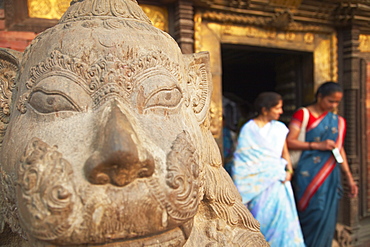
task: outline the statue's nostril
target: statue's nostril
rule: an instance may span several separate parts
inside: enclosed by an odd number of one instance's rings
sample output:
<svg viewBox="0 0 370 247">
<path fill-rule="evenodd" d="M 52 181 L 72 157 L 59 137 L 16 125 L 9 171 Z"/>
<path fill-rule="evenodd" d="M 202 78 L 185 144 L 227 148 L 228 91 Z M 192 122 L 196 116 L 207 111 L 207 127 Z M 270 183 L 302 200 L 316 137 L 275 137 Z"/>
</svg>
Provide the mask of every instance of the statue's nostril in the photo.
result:
<svg viewBox="0 0 370 247">
<path fill-rule="evenodd" d="M 96 173 L 94 180 L 93 178 L 94 182 L 94 183 L 99 184 L 106 184 L 110 182 L 110 179 L 108 174 L 101 172 L 97 174 Z"/>
<path fill-rule="evenodd" d="M 138 170 L 137 174 L 139 178 L 147 177 L 151 176 L 154 172 L 154 163 L 153 159 L 148 159 L 142 163 L 142 165 L 141 169 Z"/>
</svg>

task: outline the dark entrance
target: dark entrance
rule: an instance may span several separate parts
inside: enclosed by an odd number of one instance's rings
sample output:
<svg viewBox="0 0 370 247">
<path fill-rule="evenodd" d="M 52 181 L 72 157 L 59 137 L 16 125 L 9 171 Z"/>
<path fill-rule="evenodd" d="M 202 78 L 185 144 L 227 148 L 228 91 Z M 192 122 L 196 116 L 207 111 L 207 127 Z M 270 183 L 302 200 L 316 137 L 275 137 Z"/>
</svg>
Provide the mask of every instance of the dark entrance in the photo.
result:
<svg viewBox="0 0 370 247">
<path fill-rule="evenodd" d="M 292 114 L 297 107 L 310 103 L 313 99 L 313 53 L 306 52 L 241 45 L 224 44 L 221 46 L 222 64 L 223 112 L 227 122 L 228 126 L 235 130 L 241 125 L 243 121 L 251 116 L 251 105 L 259 93 L 266 91 L 274 91 L 279 93 L 283 96 L 284 104 L 284 113 L 281 117 L 281 121 L 288 123 Z M 235 106 L 241 111 L 235 112 Z"/>
</svg>

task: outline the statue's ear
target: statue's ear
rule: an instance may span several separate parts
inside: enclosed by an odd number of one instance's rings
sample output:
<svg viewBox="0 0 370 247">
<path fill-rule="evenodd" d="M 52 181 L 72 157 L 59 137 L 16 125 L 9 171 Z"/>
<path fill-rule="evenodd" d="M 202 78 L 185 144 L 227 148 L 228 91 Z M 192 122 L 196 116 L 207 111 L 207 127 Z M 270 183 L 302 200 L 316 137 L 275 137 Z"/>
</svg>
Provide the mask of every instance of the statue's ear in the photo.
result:
<svg viewBox="0 0 370 247">
<path fill-rule="evenodd" d="M 209 52 L 199 52 L 201 53 L 188 54 L 184 55 L 186 66 L 187 64 L 187 87 L 188 93 L 187 102 L 189 103 L 193 110 L 199 123 L 202 123 L 207 115 L 210 106 L 212 91 L 212 78 L 210 68 Z"/>
<path fill-rule="evenodd" d="M 17 75 L 19 70 L 19 66 L 22 53 L 14 50 L 4 48 L 0 48 L 0 144 L 1 146 L 10 117 L 11 104 L 12 98 L 12 94 L 15 87 L 15 83 Z"/>
</svg>

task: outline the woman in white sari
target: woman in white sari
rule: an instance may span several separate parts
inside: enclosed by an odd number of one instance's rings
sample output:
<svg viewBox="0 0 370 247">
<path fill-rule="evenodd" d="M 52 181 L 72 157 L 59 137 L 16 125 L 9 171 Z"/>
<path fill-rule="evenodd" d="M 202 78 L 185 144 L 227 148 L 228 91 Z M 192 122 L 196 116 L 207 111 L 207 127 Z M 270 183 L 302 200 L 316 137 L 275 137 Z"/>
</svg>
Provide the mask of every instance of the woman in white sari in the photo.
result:
<svg viewBox="0 0 370 247">
<path fill-rule="evenodd" d="M 256 219 L 261 223 L 261 231 L 271 246 L 304 246 L 303 237 L 299 223 L 293 194 L 290 182 L 293 172 L 286 143 L 286 137 L 288 133 L 288 128 L 281 122 L 277 121 L 283 112 L 282 107 L 282 99 L 279 94 L 272 92 L 266 92 L 259 95 L 256 100 L 254 105 L 258 115 L 253 119 L 247 122 L 242 128 L 238 140 L 238 144 L 234 154 L 233 179 L 243 199 L 243 203 L 247 206 Z"/>
</svg>

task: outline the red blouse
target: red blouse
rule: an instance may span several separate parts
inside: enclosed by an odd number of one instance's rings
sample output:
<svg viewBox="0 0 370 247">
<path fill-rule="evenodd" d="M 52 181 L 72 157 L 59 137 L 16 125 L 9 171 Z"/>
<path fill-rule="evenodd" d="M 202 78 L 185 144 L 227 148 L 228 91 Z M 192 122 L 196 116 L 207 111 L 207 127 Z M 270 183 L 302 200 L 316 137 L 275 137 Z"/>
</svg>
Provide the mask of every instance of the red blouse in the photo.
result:
<svg viewBox="0 0 370 247">
<path fill-rule="evenodd" d="M 296 127 L 300 129 L 302 124 L 303 118 L 303 109 L 299 109 L 293 114 L 292 119 L 290 123 L 290 125 L 296 126 Z M 321 115 L 317 117 L 316 117 L 308 110 L 309 114 L 309 117 L 308 121 L 307 126 L 306 128 L 310 127 L 317 119 L 321 117 L 326 115 L 329 112 L 325 112 Z M 344 127 L 346 128 L 346 123 L 345 118 L 344 121 Z M 345 130 L 344 134 L 346 133 L 346 129 Z"/>
</svg>

